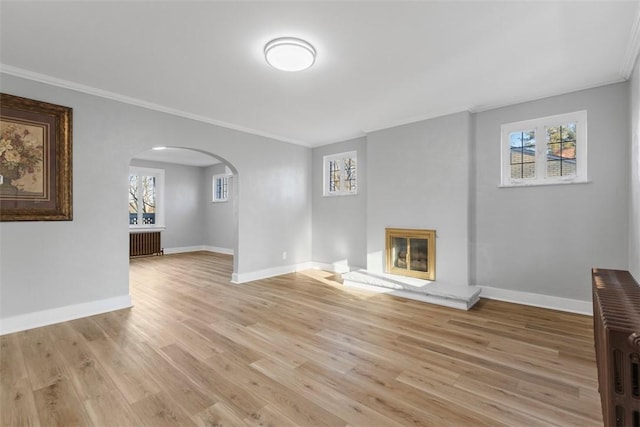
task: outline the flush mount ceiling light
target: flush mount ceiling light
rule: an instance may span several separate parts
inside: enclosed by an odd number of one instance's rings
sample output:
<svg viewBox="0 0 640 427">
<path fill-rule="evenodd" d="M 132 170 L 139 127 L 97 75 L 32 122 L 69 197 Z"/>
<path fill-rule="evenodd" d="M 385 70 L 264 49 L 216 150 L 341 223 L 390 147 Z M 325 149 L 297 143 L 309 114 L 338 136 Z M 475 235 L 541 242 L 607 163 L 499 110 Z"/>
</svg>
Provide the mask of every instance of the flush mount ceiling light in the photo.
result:
<svg viewBox="0 0 640 427">
<path fill-rule="evenodd" d="M 315 61 L 316 52 L 313 46 L 309 43 L 300 39 L 288 37 L 284 37 L 275 39 L 267 43 L 264 48 L 264 52 L 266 60 L 270 65 L 277 69 L 285 71 L 301 71 L 310 67 Z"/>
</svg>

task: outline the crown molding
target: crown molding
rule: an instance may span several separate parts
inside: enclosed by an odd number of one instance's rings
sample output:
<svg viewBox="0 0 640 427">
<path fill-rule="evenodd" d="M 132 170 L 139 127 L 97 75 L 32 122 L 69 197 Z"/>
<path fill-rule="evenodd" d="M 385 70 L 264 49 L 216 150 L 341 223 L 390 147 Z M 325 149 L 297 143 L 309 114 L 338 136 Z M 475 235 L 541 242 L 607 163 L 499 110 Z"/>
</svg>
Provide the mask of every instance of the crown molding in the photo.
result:
<svg viewBox="0 0 640 427">
<path fill-rule="evenodd" d="M 466 105 L 459 105 L 457 106 L 433 111 L 424 114 L 401 118 L 387 121 L 378 126 L 364 128 L 363 131 L 366 135 L 376 132 L 395 128 L 396 127 L 418 123 L 423 121 L 460 113 L 465 112 L 471 112 Z"/>
<path fill-rule="evenodd" d="M 414 116 L 393 121 L 389 121 L 378 127 L 364 129 L 365 137 L 372 133 L 397 127 L 416 123 L 449 115 L 466 112 L 474 114 L 520 104 L 568 94 L 626 81 L 628 78 L 618 77 L 610 80 L 593 84 L 576 87 L 566 92 L 559 93 L 555 92 L 542 92 L 529 96 L 523 96 L 504 99 L 493 103 L 469 105 L 460 105 L 445 110 L 441 110 L 418 116 Z"/>
<path fill-rule="evenodd" d="M 283 142 L 306 147 L 311 147 L 308 143 L 292 139 L 221 121 L 158 104 L 89 86 L 12 66 L 0 63 L 0 72 L 6 74 L 79 92 L 124 103 L 135 106 L 201 122 L 225 128 L 271 139 Z"/>
<path fill-rule="evenodd" d="M 636 65 L 640 51 L 640 3 L 636 10 L 635 16 L 625 54 L 620 72 L 625 80 L 629 79 Z"/>
<path fill-rule="evenodd" d="M 614 84 L 626 81 L 627 79 L 621 76 L 610 80 L 593 84 L 581 86 L 565 92 L 559 93 L 544 93 L 542 92 L 536 95 L 529 97 L 523 97 L 513 98 L 500 102 L 477 105 L 469 106 L 468 111 L 474 114 L 520 104 L 528 102 L 532 102 L 564 95 Z"/>
</svg>

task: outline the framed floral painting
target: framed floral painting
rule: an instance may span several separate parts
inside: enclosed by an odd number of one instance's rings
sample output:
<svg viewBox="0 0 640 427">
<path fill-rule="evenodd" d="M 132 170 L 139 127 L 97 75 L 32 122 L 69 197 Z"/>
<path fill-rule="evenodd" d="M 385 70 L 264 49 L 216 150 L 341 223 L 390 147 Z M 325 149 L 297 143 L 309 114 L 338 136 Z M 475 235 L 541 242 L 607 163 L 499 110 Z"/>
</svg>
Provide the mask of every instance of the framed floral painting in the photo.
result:
<svg viewBox="0 0 640 427">
<path fill-rule="evenodd" d="M 0 221 L 35 221 L 72 220 L 72 109 L 67 107 L 0 93 Z"/>
</svg>

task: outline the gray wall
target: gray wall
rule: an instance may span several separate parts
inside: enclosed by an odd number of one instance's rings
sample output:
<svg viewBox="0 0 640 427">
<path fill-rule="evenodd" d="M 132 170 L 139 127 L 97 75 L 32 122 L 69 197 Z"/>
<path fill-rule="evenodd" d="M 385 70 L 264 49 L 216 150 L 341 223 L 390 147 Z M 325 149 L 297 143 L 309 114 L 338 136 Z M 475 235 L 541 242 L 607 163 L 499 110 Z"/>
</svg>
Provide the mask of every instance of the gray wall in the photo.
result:
<svg viewBox="0 0 640 427">
<path fill-rule="evenodd" d="M 233 250 L 236 230 L 235 224 L 234 209 L 235 198 L 234 195 L 235 184 L 234 186 L 235 177 L 229 178 L 229 186 L 228 190 L 229 198 L 227 202 L 212 202 L 212 195 L 213 187 L 212 176 L 225 173 L 225 165 L 221 163 L 206 168 L 204 172 L 203 194 L 202 196 L 203 206 L 202 206 L 204 225 L 203 229 L 204 233 L 204 245 L 212 247 Z"/>
<path fill-rule="evenodd" d="M 363 264 L 374 271 L 382 271 L 385 227 L 433 228 L 437 230 L 437 280 L 444 283 L 481 285 L 584 300 L 590 300 L 590 267 L 630 268 L 638 279 L 640 172 L 638 168 L 638 69 L 630 83 L 617 84 L 474 114 L 461 113 L 371 133 L 366 141 L 359 139 L 313 150 L 3 74 L 1 91 L 74 108 L 73 171 L 74 221 L 65 222 L 0 222 L 0 318 L 126 295 L 128 291 L 128 259 L 127 178 L 131 157 L 156 145 L 179 146 L 214 154 L 231 165 L 239 234 L 235 244 L 235 272 L 242 274 L 307 262 L 312 260 L 329 263 L 346 259 L 354 268 Z M 588 109 L 589 184 L 523 188 L 500 188 L 500 124 L 565 112 Z M 322 155 L 358 149 L 360 195 L 323 199 L 321 183 Z M 203 178 L 203 186 L 210 186 L 210 179 Z M 630 123 L 629 104 L 633 110 Z"/>
<path fill-rule="evenodd" d="M 0 314 L 3 318 L 75 304 L 128 295 L 128 222 L 125 214 L 127 207 L 127 180 L 130 161 L 134 155 L 158 145 L 191 148 L 214 154 L 230 163 L 238 174 L 237 180 L 239 234 L 235 260 L 235 271 L 242 274 L 311 260 L 311 150 L 262 137 L 203 123 L 8 75 L 1 74 L 2 92 L 58 104 L 73 108 L 73 222 L 0 222 L 0 296 Z M 289 260 L 283 260 L 280 253 L 288 250 Z"/>
<path fill-rule="evenodd" d="M 367 163 L 366 138 L 359 138 L 347 141 L 319 147 L 313 149 L 313 173 L 312 228 L 313 232 L 312 245 L 313 261 L 328 264 L 335 264 L 345 268 L 357 269 L 366 267 L 366 219 Z M 356 195 L 340 196 L 323 196 L 323 156 L 341 153 L 349 151 L 357 151 L 357 179 L 358 191 Z"/>
<path fill-rule="evenodd" d="M 464 112 L 375 132 L 369 135 L 367 141 L 368 178 L 367 189 L 367 268 L 375 272 L 384 272 L 384 228 L 389 227 L 435 229 L 437 233 L 436 246 L 436 280 L 440 283 L 461 286 L 469 286 L 469 188 L 470 154 L 469 146 L 471 114 Z"/>
<path fill-rule="evenodd" d="M 629 200 L 629 268 L 636 280 L 640 282 L 640 64 L 637 63 L 630 81 L 631 119 L 631 145 L 630 149 Z"/>
<path fill-rule="evenodd" d="M 594 267 L 626 269 L 628 264 L 628 151 L 630 137 L 628 87 L 627 83 L 621 83 L 478 113 L 476 119 L 476 276 L 477 284 L 494 287 L 590 301 L 590 269 Z M 544 186 L 522 188 L 498 188 L 500 181 L 500 124 L 581 110 L 588 110 L 588 173 L 591 184 Z"/>
<path fill-rule="evenodd" d="M 202 196 L 204 186 L 204 168 L 135 159 L 131 161 L 131 166 L 147 167 L 165 170 L 164 208 L 165 220 L 165 229 L 162 234 L 162 248 L 177 248 L 204 245 L 203 235 L 204 209 L 205 201 Z"/>
</svg>

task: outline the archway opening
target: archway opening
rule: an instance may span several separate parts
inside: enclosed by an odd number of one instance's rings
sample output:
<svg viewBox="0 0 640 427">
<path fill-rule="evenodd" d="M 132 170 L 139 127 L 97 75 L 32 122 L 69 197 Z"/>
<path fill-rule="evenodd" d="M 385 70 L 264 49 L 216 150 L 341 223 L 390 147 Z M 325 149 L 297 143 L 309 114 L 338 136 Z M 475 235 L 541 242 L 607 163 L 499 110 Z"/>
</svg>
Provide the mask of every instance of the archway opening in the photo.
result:
<svg viewBox="0 0 640 427">
<path fill-rule="evenodd" d="M 238 170 L 225 159 L 210 152 L 182 147 L 161 147 L 135 154 L 131 159 L 128 180 L 128 188 L 130 256 L 145 255 L 132 249 L 138 242 L 152 241 L 148 232 L 159 236 L 163 253 L 168 254 L 205 250 L 233 256 L 233 273 L 237 273 L 238 257 Z M 157 251 L 157 248 L 144 248 L 142 252 Z"/>
</svg>

